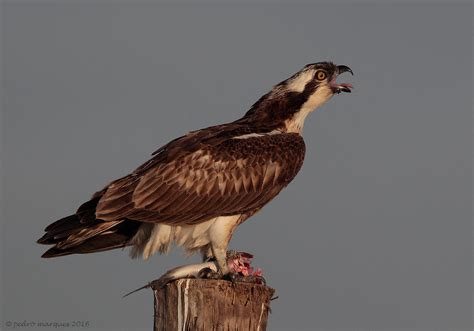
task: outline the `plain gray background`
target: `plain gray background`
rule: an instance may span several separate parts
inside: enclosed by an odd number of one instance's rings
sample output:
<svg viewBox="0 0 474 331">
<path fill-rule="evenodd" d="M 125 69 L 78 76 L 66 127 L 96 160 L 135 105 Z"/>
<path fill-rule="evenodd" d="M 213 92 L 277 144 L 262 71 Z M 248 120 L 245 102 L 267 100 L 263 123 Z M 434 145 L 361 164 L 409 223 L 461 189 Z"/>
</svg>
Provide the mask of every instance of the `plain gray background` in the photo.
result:
<svg viewBox="0 0 474 331">
<path fill-rule="evenodd" d="M 8 330 L 6 322 L 52 322 L 91 321 L 88 330 L 128 330 L 151 329 L 153 314 L 152 293 L 146 290 L 122 300 L 121 295 L 157 277 L 173 266 L 197 260 L 186 260 L 179 249 L 168 256 L 154 256 L 150 261 L 132 260 L 122 250 L 47 260 L 39 259 L 45 247 L 34 243 L 48 223 L 71 213 L 94 192 L 109 181 L 134 169 L 162 144 L 188 131 L 238 118 L 274 84 L 288 77 L 308 63 L 326 60 L 351 66 L 355 73 L 340 78 L 355 85 L 354 93 L 336 96 L 306 120 L 304 135 L 307 145 L 307 159 L 297 179 L 265 209 L 238 229 L 230 246 L 254 253 L 270 285 L 277 289 L 278 300 L 273 301 L 269 330 L 472 330 L 471 210 L 472 28 L 472 5 L 468 3 L 393 3 L 235 4 L 162 4 L 149 2 L 73 1 L 9 1 L 2 8 L 3 107 L 2 112 L 2 329 Z"/>
</svg>

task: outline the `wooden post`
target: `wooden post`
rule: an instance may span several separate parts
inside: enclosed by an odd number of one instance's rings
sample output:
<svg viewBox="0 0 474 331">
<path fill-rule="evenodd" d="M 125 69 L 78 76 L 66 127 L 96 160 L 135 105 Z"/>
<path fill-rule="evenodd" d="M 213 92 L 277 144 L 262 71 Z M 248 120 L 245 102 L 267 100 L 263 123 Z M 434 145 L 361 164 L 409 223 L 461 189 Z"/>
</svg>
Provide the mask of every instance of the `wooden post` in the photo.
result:
<svg viewBox="0 0 474 331">
<path fill-rule="evenodd" d="M 275 290 L 267 286 L 250 283 L 237 282 L 233 283 L 225 280 L 197 279 L 181 279 L 172 282 L 160 289 L 153 288 L 155 313 L 154 326 L 154 331 L 262 331 L 266 330 L 267 321 L 270 308 L 270 302 Z"/>
</svg>

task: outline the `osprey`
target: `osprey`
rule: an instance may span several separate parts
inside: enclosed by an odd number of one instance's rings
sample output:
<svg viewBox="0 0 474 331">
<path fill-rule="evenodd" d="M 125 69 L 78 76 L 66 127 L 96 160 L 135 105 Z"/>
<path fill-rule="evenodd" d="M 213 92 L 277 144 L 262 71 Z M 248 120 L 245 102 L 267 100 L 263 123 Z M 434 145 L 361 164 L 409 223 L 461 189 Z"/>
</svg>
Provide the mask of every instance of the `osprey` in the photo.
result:
<svg viewBox="0 0 474 331">
<path fill-rule="evenodd" d="M 163 284 L 169 280 L 198 274 L 200 270 L 209 269 L 222 276 L 234 272 L 227 254 L 228 244 L 236 227 L 253 215 L 280 193 L 294 178 L 301 168 L 305 154 L 305 144 L 301 134 L 306 116 L 327 101 L 336 93 L 351 92 L 352 84 L 336 83 L 336 77 L 343 72 L 353 73 L 349 67 L 328 62 L 311 63 L 289 78 L 274 86 L 272 90 L 260 98 L 243 117 L 235 121 L 191 132 L 168 143 L 153 153 L 153 157 L 128 175 L 114 181 L 93 195 L 91 199 L 80 206 L 76 212 L 47 226 L 44 234 L 37 242 L 41 244 L 54 245 L 41 256 L 46 258 L 74 254 L 90 253 L 131 246 L 131 256 L 147 259 L 156 252 L 165 253 L 173 242 L 191 253 L 198 251 L 203 255 L 204 263 L 185 266 L 169 271 L 161 280 Z"/>
</svg>

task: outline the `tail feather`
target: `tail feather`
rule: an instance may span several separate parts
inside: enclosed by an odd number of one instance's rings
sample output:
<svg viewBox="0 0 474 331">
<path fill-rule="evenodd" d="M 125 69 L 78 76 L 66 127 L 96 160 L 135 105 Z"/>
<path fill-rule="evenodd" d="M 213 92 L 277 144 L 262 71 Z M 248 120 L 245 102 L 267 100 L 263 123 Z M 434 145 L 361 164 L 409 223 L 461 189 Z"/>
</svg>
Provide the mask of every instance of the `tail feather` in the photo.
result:
<svg viewBox="0 0 474 331">
<path fill-rule="evenodd" d="M 73 254 L 84 254 L 104 251 L 119 248 L 125 247 L 128 240 L 128 236 L 122 234 L 114 233 L 110 233 L 108 234 L 100 235 L 87 240 L 77 246 L 71 247 L 64 249 L 58 248 L 55 246 L 46 251 L 42 256 L 43 258 L 47 258 L 63 256 Z"/>
<path fill-rule="evenodd" d="M 71 228 L 77 224 L 75 223 L 80 221 L 77 215 L 73 213 L 73 215 L 68 216 L 58 220 L 52 223 L 45 228 L 45 231 L 48 232 L 58 230 L 62 228 Z"/>
<path fill-rule="evenodd" d="M 55 244 L 68 237 L 68 236 L 77 232 L 84 228 L 84 224 L 81 224 L 80 220 L 77 215 L 74 214 L 63 218 L 51 224 L 45 228 L 46 233 L 39 239 L 38 238 L 37 243 L 42 244 Z"/>
<path fill-rule="evenodd" d="M 81 222 L 82 223 L 86 224 L 88 223 L 92 223 L 96 220 L 95 213 L 97 205 L 101 197 L 101 192 L 98 192 L 93 198 L 86 202 L 81 205 L 76 212 L 76 214 L 79 218 Z"/>
<path fill-rule="evenodd" d="M 119 220 L 120 221 L 116 221 L 104 222 L 100 221 L 95 224 L 91 226 L 84 227 L 80 230 L 69 235 L 66 240 L 56 243 L 57 248 L 65 249 L 71 247 L 77 246 L 82 243 L 89 239 L 97 236 L 111 229 L 123 221 Z"/>
<path fill-rule="evenodd" d="M 105 222 L 98 220 L 98 223 L 93 226 L 83 226 L 75 230 L 71 235 L 71 230 L 66 231 L 53 235 L 47 233 L 37 242 L 43 244 L 53 244 L 54 246 L 45 252 L 42 256 L 43 258 L 55 257 L 73 254 L 83 254 L 97 252 L 125 247 L 131 245 L 130 241 L 139 229 L 141 222 L 131 220 L 127 220 L 111 222 Z"/>
<path fill-rule="evenodd" d="M 36 243 L 54 246 L 45 252 L 41 257 L 54 257 L 72 254 L 80 254 L 97 252 L 126 246 L 130 245 L 130 240 L 136 233 L 141 224 L 141 222 L 126 219 L 106 222 L 95 218 L 95 209 L 100 198 L 97 196 L 82 205 L 75 214 L 65 217 L 51 224 L 45 228 L 46 233 Z"/>
</svg>

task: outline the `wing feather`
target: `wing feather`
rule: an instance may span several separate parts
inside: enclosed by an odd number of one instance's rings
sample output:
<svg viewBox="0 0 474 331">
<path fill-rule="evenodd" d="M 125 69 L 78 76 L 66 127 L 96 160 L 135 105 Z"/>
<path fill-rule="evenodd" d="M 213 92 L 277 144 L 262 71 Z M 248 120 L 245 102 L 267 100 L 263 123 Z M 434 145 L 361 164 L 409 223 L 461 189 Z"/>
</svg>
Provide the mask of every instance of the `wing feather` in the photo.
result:
<svg viewBox="0 0 474 331">
<path fill-rule="evenodd" d="M 174 152 L 169 157 L 166 148 L 157 155 L 160 159 L 138 168 L 133 174 L 115 182 L 105 190 L 96 210 L 97 218 L 110 221 L 125 218 L 150 222 L 173 224 L 192 224 L 202 222 L 212 217 L 244 213 L 259 209 L 277 195 L 294 177 L 301 167 L 304 155 L 304 143 L 298 134 L 278 134 L 257 136 L 246 139 L 228 139 L 215 144 L 194 144 L 196 148 L 190 152 L 184 145 L 180 150 L 179 146 L 167 147 Z M 179 145 L 180 139 L 173 142 Z"/>
</svg>

